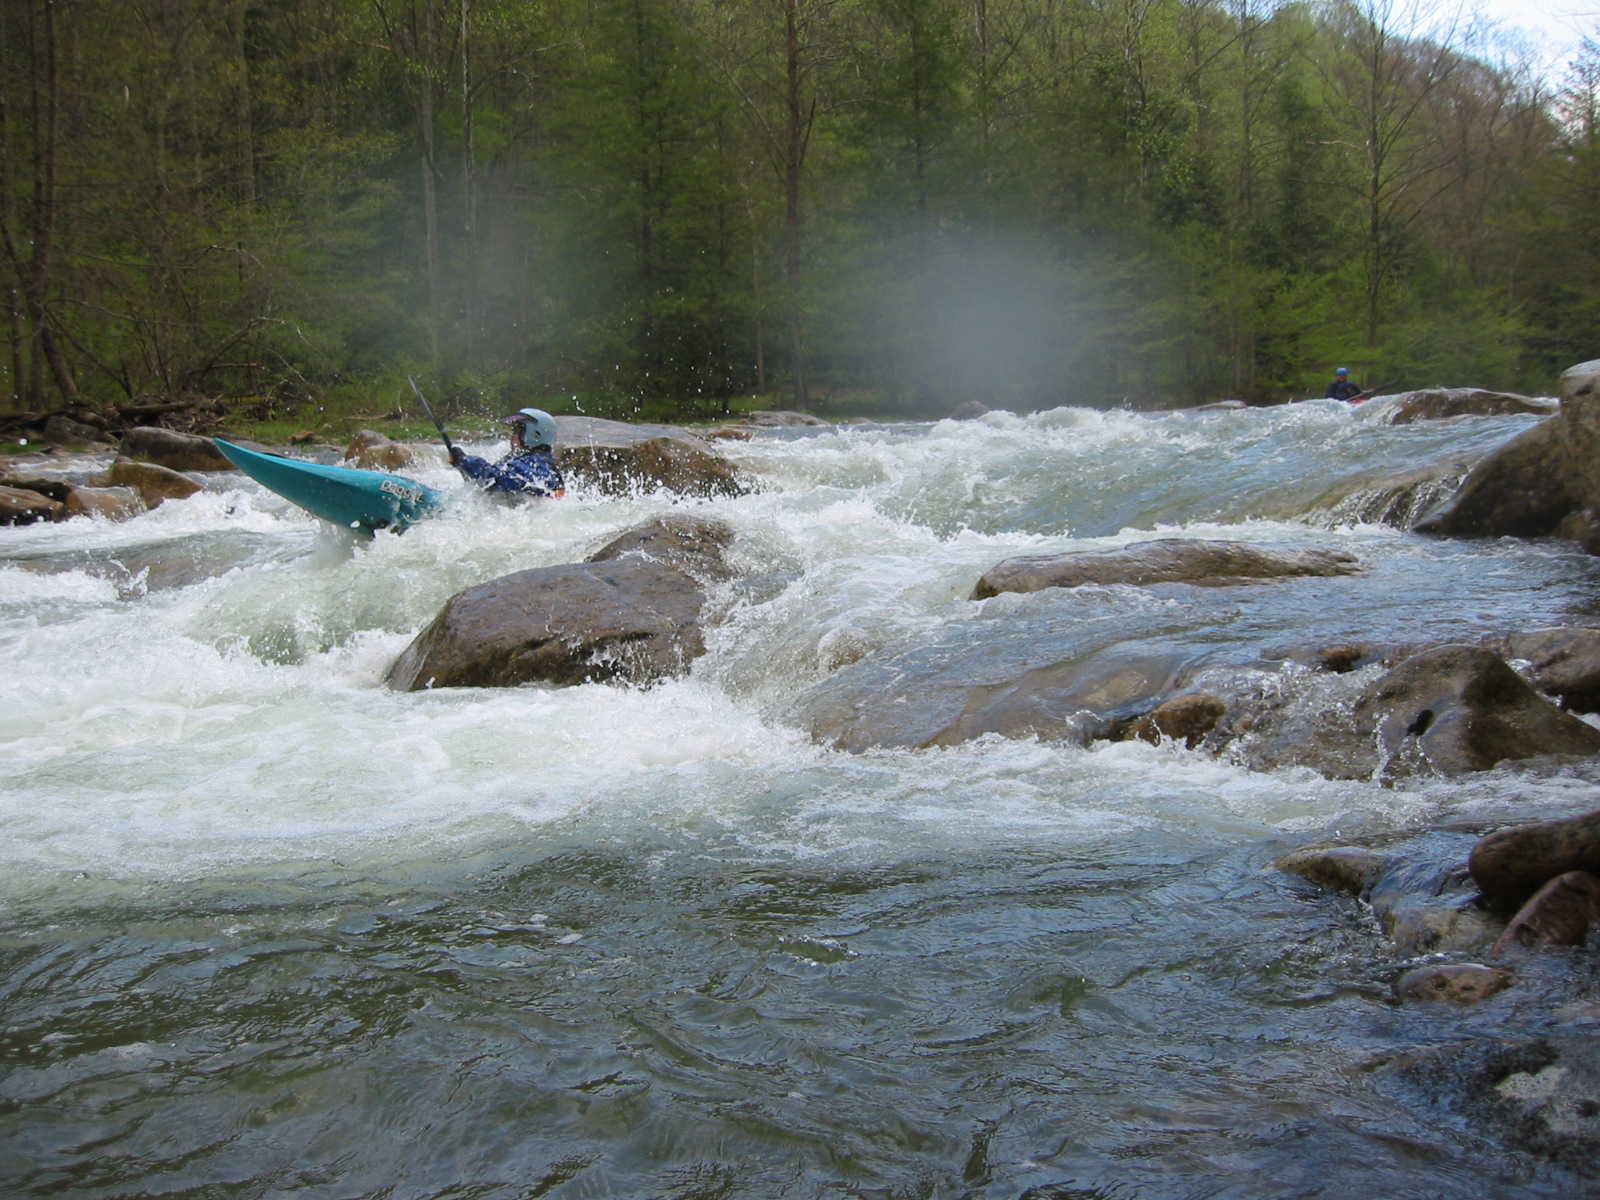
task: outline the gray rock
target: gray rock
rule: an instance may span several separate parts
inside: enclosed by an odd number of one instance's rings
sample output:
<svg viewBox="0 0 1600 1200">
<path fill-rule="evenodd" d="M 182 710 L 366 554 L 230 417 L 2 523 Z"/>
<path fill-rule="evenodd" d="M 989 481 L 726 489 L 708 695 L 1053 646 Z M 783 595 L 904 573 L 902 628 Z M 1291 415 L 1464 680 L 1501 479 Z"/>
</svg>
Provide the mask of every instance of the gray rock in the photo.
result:
<svg viewBox="0 0 1600 1200">
<path fill-rule="evenodd" d="M 1387 424 L 1396 425 L 1407 424 L 1422 420 L 1437 420 L 1473 415 L 1537 414 L 1547 416 L 1556 413 L 1558 403 L 1552 398 L 1537 398 L 1476 388 L 1435 388 L 1406 392 L 1390 405 Z"/>
<path fill-rule="evenodd" d="M 1202 649 L 1119 643 L 1060 661 L 1008 660 L 973 646 L 952 656 L 946 647 L 921 647 L 895 654 L 873 656 L 841 669 L 801 695 L 794 714 L 816 739 L 848 751 L 954 745 L 990 733 L 1084 744 L 1109 732 L 1117 718 L 1130 717 L 1173 689 L 1205 659 Z"/>
<path fill-rule="evenodd" d="M 1569 367 L 1559 379 L 1560 410 L 1554 423 L 1558 427 L 1564 460 L 1564 474 L 1568 489 L 1577 507 L 1600 513 L 1600 358 Z"/>
<path fill-rule="evenodd" d="M 1546 755 L 1589 755 L 1600 753 L 1600 731 L 1565 713 L 1542 698 L 1502 660 L 1484 648 L 1463 645 L 1441 647 L 1409 658 L 1370 686 L 1358 702 L 1352 715 L 1357 728 L 1376 730 L 1386 778 L 1433 772 L 1452 775 L 1487 769 L 1500 762 Z"/>
<path fill-rule="evenodd" d="M 1574 507 L 1575 495 L 1569 486 L 1567 474 L 1566 428 L 1553 418 L 1536 424 L 1481 460 L 1468 473 L 1453 496 L 1412 525 L 1415 532 L 1456 537 L 1538 537 L 1551 535 Z"/>
<path fill-rule="evenodd" d="M 983 573 L 970 597 L 978 601 L 1006 592 L 1031 592 L 1050 587 L 1076 587 L 1091 584 L 1127 584 L 1141 586 L 1178 582 L 1210 586 L 1225 586 L 1295 577 L 1348 575 L 1361 569 L 1354 556 L 1340 551 L 1268 551 L 1244 543 L 1190 539 L 1163 539 L 1133 544 L 1113 551 L 1021 556 L 1005 560 Z"/>
<path fill-rule="evenodd" d="M 1557 697 L 1563 707 L 1580 712 L 1600 712 L 1600 628 L 1563 627 L 1500 635 L 1486 641 L 1485 645 L 1509 661 L 1528 663 L 1527 672 L 1533 684 L 1542 692 Z"/>
<path fill-rule="evenodd" d="M 432 687 L 502 687 L 536 683 L 564 686 L 604 680 L 641 684 L 684 673 L 705 648 L 701 620 L 705 597 L 701 584 L 686 571 L 699 547 L 703 575 L 717 574 L 721 550 L 730 536 L 710 522 L 699 536 L 689 532 L 690 520 L 679 518 L 673 529 L 632 531 L 589 562 L 533 569 L 498 578 L 457 593 L 391 666 L 384 681 L 395 690 L 412 691 Z"/>
<path fill-rule="evenodd" d="M 109 440 L 105 430 L 60 414 L 52 414 L 44 423 L 42 433 L 44 440 L 63 446 L 102 444 Z"/>
</svg>

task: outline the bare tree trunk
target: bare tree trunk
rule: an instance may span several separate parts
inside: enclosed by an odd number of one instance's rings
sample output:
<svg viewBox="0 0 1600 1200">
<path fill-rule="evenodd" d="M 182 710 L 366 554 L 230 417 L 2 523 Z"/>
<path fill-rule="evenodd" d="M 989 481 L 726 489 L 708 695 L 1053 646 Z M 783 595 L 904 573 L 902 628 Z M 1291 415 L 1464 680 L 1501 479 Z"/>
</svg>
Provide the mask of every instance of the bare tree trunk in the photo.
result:
<svg viewBox="0 0 1600 1200">
<path fill-rule="evenodd" d="M 793 401 L 796 407 L 803 409 L 808 401 L 802 328 L 800 293 L 802 230 L 801 191 L 804 163 L 814 104 L 808 110 L 803 97 L 804 73 L 800 42 L 799 17 L 800 0 L 785 0 L 786 40 L 786 95 L 784 267 L 787 290 L 787 319 Z"/>
</svg>

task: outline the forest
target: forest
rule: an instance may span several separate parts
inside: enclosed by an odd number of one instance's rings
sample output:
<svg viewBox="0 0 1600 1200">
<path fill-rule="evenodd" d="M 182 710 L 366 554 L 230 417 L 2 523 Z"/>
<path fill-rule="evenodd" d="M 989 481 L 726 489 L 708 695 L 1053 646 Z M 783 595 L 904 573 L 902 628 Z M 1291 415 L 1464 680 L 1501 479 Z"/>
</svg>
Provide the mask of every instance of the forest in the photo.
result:
<svg viewBox="0 0 1600 1200">
<path fill-rule="evenodd" d="M 880 415 L 941 416 L 970 401 L 1022 411 L 1069 404 L 1161 408 L 1229 398 L 1265 404 L 1321 393 L 1336 364 L 1371 386 L 1477 385 L 1548 395 L 1561 368 L 1593 357 L 1600 216 L 1600 46 L 1588 42 L 1556 78 L 1541 77 L 1492 26 L 1386 0 L 10 0 L 0 14 L 0 224 L 7 282 L 3 401 L 15 412 L 220 397 L 269 412 L 366 396 L 395 401 L 413 375 L 456 411 L 515 398 L 566 411 L 710 420 L 744 396 L 825 414 L 864 404 Z"/>
</svg>

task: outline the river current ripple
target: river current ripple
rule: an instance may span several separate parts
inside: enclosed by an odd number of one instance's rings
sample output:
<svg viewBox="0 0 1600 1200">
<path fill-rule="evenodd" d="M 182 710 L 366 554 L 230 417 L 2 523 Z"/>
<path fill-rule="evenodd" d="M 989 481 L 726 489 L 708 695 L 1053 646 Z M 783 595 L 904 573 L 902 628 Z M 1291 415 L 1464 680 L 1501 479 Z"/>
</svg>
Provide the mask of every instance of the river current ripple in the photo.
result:
<svg viewBox="0 0 1600 1200">
<path fill-rule="evenodd" d="M 1526 416 L 1387 426 L 1381 400 L 1356 409 L 1315 401 L 1276 409 L 1152 416 L 1071 409 L 957 422 L 770 432 L 726 448 L 756 487 L 738 500 L 574 494 L 534 510 L 462 502 L 407 532 L 357 547 L 237 475 L 211 476 L 205 492 L 121 524 L 89 520 L 0 531 L 0 648 L 8 665 L 0 737 L 0 1193 L 20 1197 L 989 1197 L 1572 1196 L 1582 1186 L 1553 1165 L 1522 1158 L 1371 1068 L 1399 1051 L 1519 1030 L 1514 1004 L 1440 1017 L 1391 1002 L 1396 963 L 1367 911 L 1272 870 L 1278 854 L 1329 837 L 1434 838 L 1465 849 L 1471 824 L 1592 808 L 1593 780 L 1574 767 L 1385 786 L 1249 770 L 1175 747 L 987 739 L 950 749 L 844 754 L 816 744 L 790 720 L 794 698 L 846 662 L 940 644 L 982 623 L 1116 619 L 1124 635 L 1259 643 L 1261 672 L 1298 680 L 1274 655 L 1359 636 L 1421 641 L 1600 619 L 1600 562 L 1559 543 L 1437 541 L 1342 518 L 1324 502 L 1341 480 L 1489 450 L 1529 426 Z M 689 677 L 654 687 L 387 692 L 382 672 L 453 591 L 514 570 L 581 559 L 621 528 L 670 510 L 727 520 L 744 577 L 715 600 L 726 617 Z M 1012 598 L 966 599 L 981 571 L 1012 554 L 1107 548 L 1163 535 L 1354 552 L 1360 576 L 1231 589 L 1102 589 L 1041 613 Z M 455 489 L 443 460 L 417 477 Z"/>
</svg>

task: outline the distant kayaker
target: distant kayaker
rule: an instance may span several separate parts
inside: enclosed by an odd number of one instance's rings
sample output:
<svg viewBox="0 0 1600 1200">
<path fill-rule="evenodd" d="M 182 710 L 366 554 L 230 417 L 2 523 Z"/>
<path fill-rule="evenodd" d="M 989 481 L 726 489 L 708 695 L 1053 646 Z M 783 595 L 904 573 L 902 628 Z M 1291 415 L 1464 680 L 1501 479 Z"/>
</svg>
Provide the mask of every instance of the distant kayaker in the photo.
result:
<svg viewBox="0 0 1600 1200">
<path fill-rule="evenodd" d="M 1349 373 L 1346 367 L 1341 366 L 1336 369 L 1334 380 L 1330 384 L 1326 392 L 1326 397 L 1342 401 L 1349 401 L 1363 394 L 1359 386 L 1349 378 Z"/>
<path fill-rule="evenodd" d="M 451 461 L 464 476 L 478 484 L 484 491 L 497 494 L 557 497 L 564 495 L 564 480 L 554 458 L 553 448 L 556 440 L 556 423 L 549 413 L 533 408 L 524 408 L 504 418 L 504 423 L 510 426 L 510 451 L 495 463 L 463 452 L 453 445 L 450 452 Z"/>
</svg>

